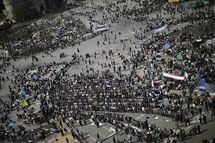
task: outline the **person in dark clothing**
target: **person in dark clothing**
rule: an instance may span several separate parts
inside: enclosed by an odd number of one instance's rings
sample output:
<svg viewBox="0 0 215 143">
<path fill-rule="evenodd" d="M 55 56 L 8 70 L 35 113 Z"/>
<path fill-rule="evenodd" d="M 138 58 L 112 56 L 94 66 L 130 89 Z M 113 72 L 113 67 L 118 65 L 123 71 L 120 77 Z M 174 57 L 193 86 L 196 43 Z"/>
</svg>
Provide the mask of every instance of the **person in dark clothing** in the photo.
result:
<svg viewBox="0 0 215 143">
<path fill-rule="evenodd" d="M 116 143 L 116 140 L 114 136 L 113 137 L 113 143 Z"/>
<path fill-rule="evenodd" d="M 199 117 L 199 122 L 202 126 L 202 119 L 203 118 Z"/>
<path fill-rule="evenodd" d="M 202 108 L 199 108 L 199 113 L 201 116 L 202 112 Z"/>
<path fill-rule="evenodd" d="M 43 128 L 42 135 L 42 136 L 43 141 L 46 137 L 45 134 L 45 130 Z"/>
<path fill-rule="evenodd" d="M 204 124 L 206 124 L 207 119 L 205 115 L 203 117 Z"/>
<path fill-rule="evenodd" d="M 97 120 L 95 123 L 97 127 L 98 129 L 99 127 L 99 122 Z"/>
<path fill-rule="evenodd" d="M 197 128 L 199 134 L 200 132 L 200 125 L 198 123 Z"/>
<path fill-rule="evenodd" d="M 97 132 L 97 138 L 99 141 L 100 137 L 100 136 Z"/>
<path fill-rule="evenodd" d="M 64 133 L 62 129 L 60 129 L 61 135 L 64 136 Z"/>
<path fill-rule="evenodd" d="M 66 142 L 69 143 L 69 141 L 67 137 L 66 138 Z"/>
<path fill-rule="evenodd" d="M 78 127 L 76 130 L 78 134 L 80 134 L 79 131 Z"/>
</svg>

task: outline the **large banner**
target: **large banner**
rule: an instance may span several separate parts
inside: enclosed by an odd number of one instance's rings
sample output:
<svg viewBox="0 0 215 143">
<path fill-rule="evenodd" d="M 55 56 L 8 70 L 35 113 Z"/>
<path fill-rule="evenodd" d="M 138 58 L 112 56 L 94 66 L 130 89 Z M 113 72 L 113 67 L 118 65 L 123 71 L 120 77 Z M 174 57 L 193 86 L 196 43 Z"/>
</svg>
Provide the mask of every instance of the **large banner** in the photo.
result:
<svg viewBox="0 0 215 143">
<path fill-rule="evenodd" d="M 92 30 L 95 32 L 108 30 L 109 28 L 108 24 L 103 24 L 105 25 L 93 25 Z"/>
<path fill-rule="evenodd" d="M 167 23 L 166 25 L 160 28 L 155 30 L 154 32 L 155 34 L 164 30 L 168 27 Z"/>
<path fill-rule="evenodd" d="M 163 76 L 166 77 L 171 78 L 177 80 L 184 80 L 186 78 L 182 76 L 179 76 L 167 73 L 163 72 Z"/>
</svg>

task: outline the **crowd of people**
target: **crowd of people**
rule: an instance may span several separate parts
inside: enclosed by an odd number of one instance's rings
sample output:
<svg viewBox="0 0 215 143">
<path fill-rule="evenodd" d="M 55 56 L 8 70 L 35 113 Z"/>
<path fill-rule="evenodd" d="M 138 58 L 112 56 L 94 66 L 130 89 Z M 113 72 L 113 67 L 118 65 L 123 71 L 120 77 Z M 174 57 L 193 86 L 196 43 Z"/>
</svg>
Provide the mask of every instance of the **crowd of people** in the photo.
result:
<svg viewBox="0 0 215 143">
<path fill-rule="evenodd" d="M 21 56 L 29 56 L 33 53 L 34 54 L 38 52 L 42 52 L 46 53 L 48 51 L 53 51 L 59 48 L 62 48 L 75 45 L 81 39 L 83 35 L 89 33 L 90 31 L 80 19 L 75 16 L 78 14 L 71 11 L 67 11 L 66 13 L 56 14 L 42 18 L 33 22 L 25 24 L 18 24 L 19 30 L 16 31 L 16 28 L 13 29 L 15 34 L 14 33 L 15 36 L 10 36 L 15 38 L 7 39 L 9 40 L 5 43 L 1 43 L 4 49 L 9 51 L 9 54 L 13 55 L 15 57 L 14 59 Z M 15 37 L 17 35 L 16 34 L 20 36 Z"/>
<path fill-rule="evenodd" d="M 56 126 L 56 123 L 62 126 L 63 122 L 70 128 L 72 135 L 80 140 L 85 140 L 83 133 L 73 126 L 79 119 L 79 125 L 84 126 L 91 119 L 99 128 L 99 122 L 110 123 L 116 127 L 116 134 L 120 129 L 134 136 L 137 136 L 140 141 L 155 142 L 159 139 L 168 138 L 169 143 L 171 136 L 178 140 L 184 140 L 186 136 L 201 133 L 200 127 L 207 123 L 207 119 L 202 110 L 210 112 L 212 121 L 215 108 L 215 100 L 206 92 L 199 96 L 195 96 L 194 88 L 200 76 L 204 76 L 207 80 L 214 82 L 214 64 L 210 59 L 213 51 L 212 47 L 207 48 L 203 54 L 196 53 L 193 49 L 192 41 L 198 38 L 204 39 L 205 35 L 194 35 L 190 32 L 177 36 L 171 34 L 179 30 L 177 24 L 184 23 L 188 23 L 185 28 L 206 24 L 210 24 L 214 22 L 214 15 L 209 8 L 197 9 L 190 12 L 186 10 L 178 8 L 173 8 L 167 4 L 162 10 L 164 16 L 159 15 L 161 4 L 157 5 L 152 4 L 148 5 L 143 8 L 134 7 L 129 9 L 127 5 L 118 6 L 112 2 L 108 3 L 104 6 L 97 6 L 93 4 L 93 11 L 86 13 L 93 16 L 100 12 L 104 13 L 102 22 L 110 21 L 114 24 L 124 21 L 133 21 L 131 17 L 140 17 L 142 12 L 146 14 L 145 19 L 148 15 L 155 14 L 154 18 L 149 17 L 145 28 L 134 29 L 134 35 L 136 40 L 148 39 L 140 46 L 131 39 L 120 43 L 123 47 L 123 50 L 128 50 L 128 57 L 116 50 L 105 50 L 101 53 L 94 53 L 94 56 L 85 56 L 78 50 L 75 64 L 85 63 L 85 68 L 80 73 L 71 75 L 67 72 L 74 63 L 73 61 L 63 62 L 52 62 L 39 67 L 27 69 L 26 71 L 17 71 L 15 78 L 16 80 L 2 77 L 2 81 L 7 80 L 12 83 L 9 87 L 11 102 L 7 103 L 0 102 L 5 106 L 3 111 L 5 114 L 1 119 L 3 123 L 12 122 L 8 117 L 9 113 L 13 110 L 24 110 L 23 114 L 17 114 L 18 120 L 25 120 L 24 124 L 36 124 L 40 125 L 45 122 L 52 126 L 47 128 L 54 128 L 53 132 L 59 130 L 64 136 L 64 131 Z M 151 126 L 148 120 L 141 122 L 116 112 L 136 112 L 148 114 L 155 114 L 171 118 L 176 124 L 176 129 L 167 130 L 166 128 L 162 129 L 158 126 Z M 103 33 L 102 36 L 105 40 L 98 43 L 111 44 L 110 40 L 119 41 L 118 37 L 122 33 L 114 33 Z M 192 117 L 199 115 L 199 124 L 194 125 L 189 133 L 177 125 L 184 122 L 186 126 L 190 125 Z M 162 76 L 163 71 L 169 73 L 182 76 L 186 73 L 188 76 L 183 81 L 167 79 Z M 163 26 L 168 23 L 168 32 L 153 34 L 149 37 L 146 36 L 148 32 Z M 14 139 L 20 134 L 10 135 L 5 129 L 1 126 L 1 139 L 7 138 Z M 99 56 L 107 62 L 97 63 L 101 70 L 91 68 Z M 171 50 L 165 50 L 161 47 L 166 43 L 171 43 Z M 179 52 L 183 55 L 183 60 L 176 59 Z M 40 104 L 39 110 L 32 107 L 36 103 Z M 183 91 L 180 93 L 171 93 L 170 90 L 178 90 Z M 130 126 L 132 125 L 144 130 L 141 132 Z M 215 36 L 209 32 L 206 38 L 211 38 Z M 116 64 L 115 58 L 118 58 L 122 64 Z M 42 139 L 45 139 L 45 131 L 42 129 Z M 144 72 L 142 75 L 138 74 L 139 68 Z M 169 60 L 165 57 L 169 57 L 172 64 L 169 68 Z M 50 27 L 50 23 L 46 24 L 41 27 Z M 99 111 L 110 113 L 97 114 Z M 126 46 L 130 42 L 134 47 Z M 131 143 L 131 137 L 126 141 Z M 162 103 L 165 99 L 169 103 Z M 186 104 L 186 109 L 181 105 Z M 62 46 L 66 46 L 62 40 Z M 115 136 L 112 142 L 116 142 Z M 50 123 L 50 119 L 55 120 Z M 100 140 L 99 134 L 97 139 Z M 111 15 L 111 19 L 107 18 Z M 26 133 L 24 129 L 21 130 Z"/>
</svg>

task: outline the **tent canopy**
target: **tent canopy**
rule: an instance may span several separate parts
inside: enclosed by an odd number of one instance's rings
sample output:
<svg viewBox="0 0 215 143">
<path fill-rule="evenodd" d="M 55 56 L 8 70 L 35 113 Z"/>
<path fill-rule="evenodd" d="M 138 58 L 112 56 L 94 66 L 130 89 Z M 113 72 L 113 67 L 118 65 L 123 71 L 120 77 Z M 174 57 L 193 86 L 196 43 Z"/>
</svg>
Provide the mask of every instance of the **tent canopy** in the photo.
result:
<svg viewBox="0 0 215 143">
<path fill-rule="evenodd" d="M 23 109 L 24 107 L 28 106 L 28 104 L 25 100 L 22 104 Z"/>
<path fill-rule="evenodd" d="M 215 84 L 213 84 L 205 83 L 205 87 L 206 91 L 213 93 L 215 93 Z"/>
<path fill-rule="evenodd" d="M 177 56 L 178 61 L 179 60 L 183 60 L 183 57 L 181 53 L 180 52 Z"/>
<path fill-rule="evenodd" d="M 200 79 L 197 85 L 195 90 L 199 91 L 200 90 L 204 90 L 205 88 L 205 78 L 201 78 L 203 79 Z"/>
<path fill-rule="evenodd" d="M 170 46 L 167 42 L 163 47 L 165 49 L 171 48 L 170 47 Z"/>
</svg>

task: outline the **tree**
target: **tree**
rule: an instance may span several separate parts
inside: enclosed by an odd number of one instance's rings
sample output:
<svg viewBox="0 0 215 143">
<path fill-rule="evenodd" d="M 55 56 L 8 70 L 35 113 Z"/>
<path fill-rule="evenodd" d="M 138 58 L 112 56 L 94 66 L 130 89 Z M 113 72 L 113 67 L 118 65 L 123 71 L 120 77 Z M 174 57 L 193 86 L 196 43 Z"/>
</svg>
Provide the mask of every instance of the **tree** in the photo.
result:
<svg viewBox="0 0 215 143">
<path fill-rule="evenodd" d="M 13 7 L 14 9 L 13 8 L 14 12 L 16 21 L 22 21 L 30 18 L 32 14 L 32 12 L 31 14 L 29 10 L 32 6 L 34 4 L 30 1 L 24 1 L 22 2 L 21 2 L 17 4 L 15 4 L 17 5 Z"/>
<path fill-rule="evenodd" d="M 45 0 L 46 5 L 47 9 L 50 9 L 52 11 L 57 11 L 61 9 L 65 3 L 65 0 Z"/>
</svg>

